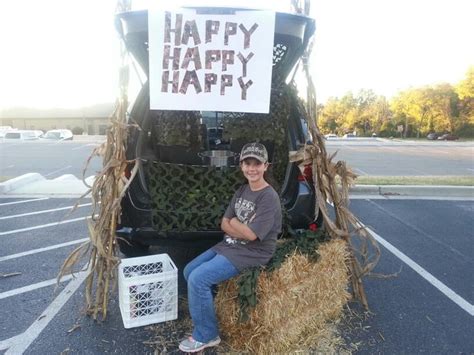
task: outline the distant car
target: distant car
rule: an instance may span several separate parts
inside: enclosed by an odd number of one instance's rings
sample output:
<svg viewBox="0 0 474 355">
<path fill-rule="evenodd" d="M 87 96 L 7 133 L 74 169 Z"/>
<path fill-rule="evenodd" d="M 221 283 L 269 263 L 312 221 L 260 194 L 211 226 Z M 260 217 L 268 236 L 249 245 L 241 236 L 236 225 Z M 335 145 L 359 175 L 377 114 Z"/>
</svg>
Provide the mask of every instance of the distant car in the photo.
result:
<svg viewBox="0 0 474 355">
<path fill-rule="evenodd" d="M 432 132 L 428 134 L 426 138 L 429 140 L 434 140 L 439 139 L 437 138 L 441 135 L 438 133 Z"/>
<path fill-rule="evenodd" d="M 43 136 L 44 134 L 45 133 L 41 130 L 33 130 L 33 131 L 37 138 L 39 138 Z"/>
<path fill-rule="evenodd" d="M 337 135 L 332 133 L 328 134 L 327 133 L 324 137 L 327 139 L 333 139 L 337 138 Z"/>
<path fill-rule="evenodd" d="M 10 126 L 0 126 L 0 138 L 4 138 L 6 133 L 10 131 L 16 130 L 15 131 L 17 130 L 15 129 Z"/>
<path fill-rule="evenodd" d="M 31 130 L 18 130 L 14 131 L 9 131 L 5 133 L 4 139 L 7 140 L 37 140 L 38 136 L 36 135 L 35 131 Z"/>
<path fill-rule="evenodd" d="M 448 133 L 446 134 L 444 134 L 438 137 L 437 140 L 458 140 L 459 138 L 458 136 Z"/>
<path fill-rule="evenodd" d="M 354 138 L 357 136 L 351 133 L 347 133 L 349 134 L 346 134 L 342 137 L 345 138 Z"/>
<path fill-rule="evenodd" d="M 54 130 L 50 130 L 45 133 L 41 138 L 45 139 L 54 140 L 72 140 L 73 138 L 73 132 L 67 129 L 56 129 Z"/>
</svg>

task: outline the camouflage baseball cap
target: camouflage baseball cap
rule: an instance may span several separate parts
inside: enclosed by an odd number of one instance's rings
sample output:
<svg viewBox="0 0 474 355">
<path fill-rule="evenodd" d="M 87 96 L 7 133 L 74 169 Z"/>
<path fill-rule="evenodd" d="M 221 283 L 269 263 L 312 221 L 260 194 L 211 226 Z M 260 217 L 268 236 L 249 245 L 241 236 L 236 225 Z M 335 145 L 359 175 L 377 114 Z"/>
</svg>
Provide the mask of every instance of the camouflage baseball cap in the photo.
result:
<svg viewBox="0 0 474 355">
<path fill-rule="evenodd" d="M 244 161 L 242 160 L 249 158 L 254 158 L 258 160 L 263 163 L 266 163 L 268 160 L 268 154 L 266 149 L 264 145 L 260 143 L 254 142 L 256 143 L 249 143 L 244 145 L 241 151 L 240 156 L 240 161 Z"/>
</svg>

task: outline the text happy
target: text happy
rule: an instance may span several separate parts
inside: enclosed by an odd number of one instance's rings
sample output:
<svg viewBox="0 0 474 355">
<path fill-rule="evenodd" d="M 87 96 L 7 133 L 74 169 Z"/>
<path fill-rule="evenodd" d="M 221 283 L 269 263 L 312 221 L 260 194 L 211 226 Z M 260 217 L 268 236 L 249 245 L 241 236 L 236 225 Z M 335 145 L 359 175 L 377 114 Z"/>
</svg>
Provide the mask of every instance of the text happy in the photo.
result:
<svg viewBox="0 0 474 355">
<path fill-rule="evenodd" d="M 219 90 L 220 95 L 225 95 L 226 89 L 234 87 L 234 80 L 238 83 L 241 93 L 241 100 L 247 100 L 247 91 L 253 84 L 252 80 L 246 78 L 249 64 L 254 56 L 252 50 L 244 51 L 251 47 L 252 34 L 259 28 L 257 22 L 247 28 L 244 24 L 230 21 L 223 22 L 214 20 L 206 20 L 204 28 L 199 29 L 195 20 L 188 20 L 183 22 L 183 14 L 176 14 L 173 22 L 170 12 L 165 12 L 164 44 L 162 62 L 161 92 L 186 94 L 189 84 L 193 86 L 197 94 L 203 93 L 210 93 L 214 90 Z M 200 46 L 203 42 L 207 44 L 217 42 L 217 38 L 224 48 L 219 48 L 203 50 Z M 228 72 L 230 67 L 238 64 L 240 68 L 240 75 L 236 78 Z M 242 41 L 239 45 L 242 51 L 233 49 L 238 41 Z"/>
</svg>

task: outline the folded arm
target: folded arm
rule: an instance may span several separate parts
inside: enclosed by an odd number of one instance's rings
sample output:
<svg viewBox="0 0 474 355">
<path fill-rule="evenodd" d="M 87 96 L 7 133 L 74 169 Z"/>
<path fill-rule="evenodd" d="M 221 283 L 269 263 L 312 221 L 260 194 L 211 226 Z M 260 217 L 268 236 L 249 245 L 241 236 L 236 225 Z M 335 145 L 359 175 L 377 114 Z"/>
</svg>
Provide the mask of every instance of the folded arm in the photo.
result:
<svg viewBox="0 0 474 355">
<path fill-rule="evenodd" d="M 221 223 L 221 229 L 227 234 L 237 239 L 253 241 L 257 239 L 256 234 L 246 225 L 242 223 L 235 217 L 231 219 L 224 217 Z"/>
</svg>

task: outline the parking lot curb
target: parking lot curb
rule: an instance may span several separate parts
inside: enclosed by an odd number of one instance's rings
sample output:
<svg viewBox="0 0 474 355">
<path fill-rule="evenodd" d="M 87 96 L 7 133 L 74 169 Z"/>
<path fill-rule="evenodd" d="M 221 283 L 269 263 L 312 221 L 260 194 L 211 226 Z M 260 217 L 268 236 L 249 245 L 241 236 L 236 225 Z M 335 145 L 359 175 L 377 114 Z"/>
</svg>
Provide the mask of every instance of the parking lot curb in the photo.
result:
<svg viewBox="0 0 474 355">
<path fill-rule="evenodd" d="M 0 184 L 0 195 L 11 196 L 49 196 L 53 197 L 72 196 L 80 196 L 87 192 L 89 188 L 84 183 L 82 180 L 71 174 L 65 174 L 54 179 L 47 179 L 40 174 L 36 173 L 28 173 L 7 181 Z M 90 176 L 84 180 L 90 187 L 93 183 L 95 178 L 94 176 Z"/>
<path fill-rule="evenodd" d="M 474 186 L 456 186 L 434 185 L 356 185 L 350 189 L 350 195 L 370 195 L 393 196 L 422 196 L 445 197 L 461 197 L 474 198 Z"/>
<path fill-rule="evenodd" d="M 28 173 L 23 175 L 22 175 L 6 181 L 0 184 L 0 194 L 4 194 L 22 187 L 35 182 L 46 180 L 41 174 L 37 173 Z"/>
<path fill-rule="evenodd" d="M 79 196 L 86 192 L 88 188 L 82 180 L 70 174 L 66 174 L 51 180 L 47 179 L 38 173 L 29 173 L 6 181 L 0 184 L 0 195 L 48 195 L 52 196 L 71 195 L 75 195 Z M 469 198 L 474 199 L 474 186 L 417 185 L 355 185 L 350 190 L 350 195 L 355 196 L 359 195 L 375 196 L 419 196 Z M 90 176 L 84 180 L 88 185 L 92 185 L 96 177 Z"/>
</svg>

